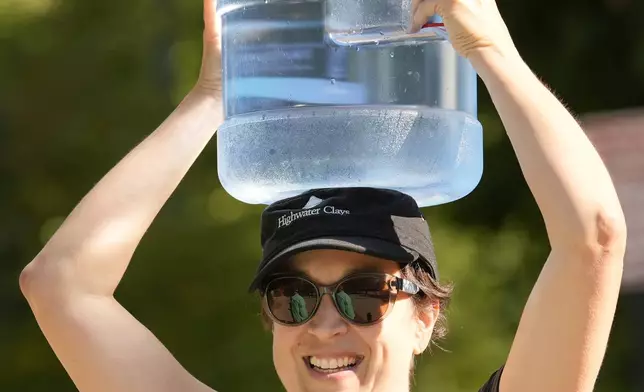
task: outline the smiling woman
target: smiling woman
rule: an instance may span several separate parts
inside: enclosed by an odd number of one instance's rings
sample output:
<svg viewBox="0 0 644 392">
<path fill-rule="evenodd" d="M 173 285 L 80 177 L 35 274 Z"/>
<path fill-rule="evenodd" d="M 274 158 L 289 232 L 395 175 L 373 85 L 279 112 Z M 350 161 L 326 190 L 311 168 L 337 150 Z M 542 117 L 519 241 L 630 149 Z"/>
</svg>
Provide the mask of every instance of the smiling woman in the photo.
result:
<svg viewBox="0 0 644 392">
<path fill-rule="evenodd" d="M 278 375 L 288 391 L 355 391 L 364 390 L 409 391 L 415 356 L 424 353 L 431 341 L 444 337 L 446 332 L 444 312 L 449 300 L 452 287 L 438 283 L 438 271 L 429 229 L 414 199 L 402 193 L 382 189 L 346 188 L 315 190 L 271 205 L 262 216 L 262 232 L 264 255 L 251 289 L 258 289 L 262 296 L 263 313 L 273 334 L 273 358 Z M 344 211 L 344 214 L 314 214 L 295 220 L 289 226 L 280 225 L 282 217 L 297 215 L 304 211 L 312 199 L 317 200 L 316 208 L 322 211 Z"/>
<path fill-rule="evenodd" d="M 274 204 L 265 210 L 262 217 L 262 232 L 264 257 L 251 288 L 260 290 L 263 312 L 273 335 L 273 358 L 278 375 L 288 391 L 328 390 L 337 391 L 380 390 L 409 390 L 415 357 L 425 352 L 431 341 L 444 337 L 446 330 L 444 312 L 449 300 L 452 287 L 438 283 L 438 272 L 429 228 L 416 203 L 410 196 L 394 191 L 364 188 L 314 190 Z M 344 214 L 310 214 L 285 226 L 280 224 L 283 217 L 297 215 L 306 210 L 313 198 L 317 201 L 316 208 L 322 211 L 345 211 Z"/>
<path fill-rule="evenodd" d="M 441 318 L 450 290 L 441 285 L 428 225 L 412 196 L 383 189 L 351 188 L 313 190 L 270 205 L 262 214 L 261 241 L 264 254 L 250 289 L 261 293 L 265 311 L 272 323 L 274 366 L 287 391 L 408 392 L 413 358 L 426 350 L 432 339 L 444 335 Z M 519 56 L 493 0 L 414 0 L 417 21 L 426 21 L 435 11 L 442 15 L 456 51 L 470 60 L 485 84 L 502 119 L 524 175 L 543 216 L 552 249 L 526 305 L 506 363 L 482 386 L 482 392 L 592 392 L 607 344 L 620 287 L 626 235 L 624 217 L 611 180 L 599 156 L 572 115 L 537 78 Z M 221 94 L 221 59 L 214 1 L 205 0 L 204 56 L 198 83 L 170 117 L 117 165 L 83 199 L 21 275 L 19 283 L 48 342 L 81 392 L 204 392 L 210 389 L 187 372 L 155 337 L 114 299 L 114 293 L 138 244 L 156 216 L 223 121 Z"/>
<path fill-rule="evenodd" d="M 446 304 L 449 291 L 433 284 L 435 293 L 440 291 L 441 297 L 420 290 L 423 275 L 428 275 L 419 265 L 402 267 L 396 262 L 357 253 L 338 250 L 312 250 L 295 255 L 290 265 L 290 278 L 285 271 L 266 283 L 264 298 L 265 313 L 275 322 L 273 327 L 276 369 L 287 390 L 305 390 L 321 373 L 323 380 L 338 382 L 334 390 L 357 390 L 360 385 L 378 385 L 389 390 L 406 385 L 410 380 L 390 376 L 397 375 L 408 376 L 414 356 L 424 351 L 439 318 L 440 303 Z M 309 316 L 302 320 L 291 320 L 285 307 L 280 311 L 274 311 L 275 291 L 284 296 L 298 293 L 304 297 Z M 324 295 L 315 284 L 334 284 Z M 319 319 L 313 320 L 316 314 L 320 315 Z M 442 335 L 435 334 L 434 340 Z M 444 334 L 444 325 L 440 329 Z"/>
</svg>

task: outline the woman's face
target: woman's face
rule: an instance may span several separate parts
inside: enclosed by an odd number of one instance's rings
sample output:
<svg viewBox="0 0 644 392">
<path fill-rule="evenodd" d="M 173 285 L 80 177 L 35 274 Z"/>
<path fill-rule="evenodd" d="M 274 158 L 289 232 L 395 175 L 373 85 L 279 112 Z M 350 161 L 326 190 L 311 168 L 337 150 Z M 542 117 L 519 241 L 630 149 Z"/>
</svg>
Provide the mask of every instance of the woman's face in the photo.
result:
<svg viewBox="0 0 644 392">
<path fill-rule="evenodd" d="M 417 312 L 408 294 L 399 293 L 394 306 L 382 321 L 370 326 L 360 326 L 348 322 L 339 314 L 329 295 L 324 295 L 319 308 L 313 318 L 302 326 L 287 326 L 273 324 L 273 358 L 278 375 L 288 392 L 333 391 L 401 391 L 409 389 L 409 372 L 413 356 L 424 351 L 431 338 L 431 334 L 438 312 L 437 308 L 429 312 Z M 361 271 L 382 272 L 400 277 L 400 268 L 397 263 L 361 254 L 336 250 L 315 250 L 298 254 L 293 260 L 293 269 L 308 276 L 313 282 L 322 285 L 331 285 L 357 270 Z M 335 371 L 319 369 L 355 362 L 355 366 L 342 368 Z"/>
</svg>

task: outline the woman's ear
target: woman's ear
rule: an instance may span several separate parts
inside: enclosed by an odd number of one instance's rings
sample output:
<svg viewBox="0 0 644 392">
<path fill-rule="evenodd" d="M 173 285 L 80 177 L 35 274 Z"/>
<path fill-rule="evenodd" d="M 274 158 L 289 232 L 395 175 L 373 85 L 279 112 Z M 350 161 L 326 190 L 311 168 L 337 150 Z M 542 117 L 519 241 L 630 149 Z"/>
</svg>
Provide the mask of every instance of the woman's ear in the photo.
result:
<svg viewBox="0 0 644 392">
<path fill-rule="evenodd" d="M 414 355 L 421 355 L 427 348 L 429 346 L 435 325 L 440 313 L 440 306 L 438 301 L 434 301 L 424 309 L 418 312 L 416 323 L 417 323 L 416 330 L 416 344 L 414 348 Z"/>
</svg>

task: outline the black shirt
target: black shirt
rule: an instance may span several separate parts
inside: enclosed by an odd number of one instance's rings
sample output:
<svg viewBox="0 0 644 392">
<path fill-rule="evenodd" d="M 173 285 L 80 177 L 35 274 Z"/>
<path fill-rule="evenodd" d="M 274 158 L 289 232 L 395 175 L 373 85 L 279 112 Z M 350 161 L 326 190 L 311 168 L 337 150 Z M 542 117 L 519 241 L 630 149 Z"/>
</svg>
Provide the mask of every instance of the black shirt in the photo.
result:
<svg viewBox="0 0 644 392">
<path fill-rule="evenodd" d="M 479 392 L 499 392 L 499 388 L 500 380 L 503 369 L 504 368 L 502 368 L 497 371 L 493 373 L 489 380 L 483 385 Z"/>
</svg>

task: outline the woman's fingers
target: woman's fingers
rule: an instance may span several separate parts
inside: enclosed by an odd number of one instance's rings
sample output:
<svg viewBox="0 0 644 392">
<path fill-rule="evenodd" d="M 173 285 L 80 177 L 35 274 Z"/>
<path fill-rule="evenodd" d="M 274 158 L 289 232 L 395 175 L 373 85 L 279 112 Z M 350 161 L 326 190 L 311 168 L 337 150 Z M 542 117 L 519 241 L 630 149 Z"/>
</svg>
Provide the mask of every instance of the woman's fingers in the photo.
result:
<svg viewBox="0 0 644 392">
<path fill-rule="evenodd" d="M 204 19 L 203 50 L 202 63 L 199 77 L 198 86 L 206 90 L 212 91 L 218 94 L 221 90 L 221 48 L 220 21 L 216 14 L 217 0 L 204 0 Z"/>
<path fill-rule="evenodd" d="M 419 31 L 428 21 L 431 17 L 438 13 L 439 14 L 438 10 L 440 9 L 439 5 L 439 1 L 435 0 L 414 0 L 412 4 L 413 20 L 412 29 L 413 33 Z"/>
<path fill-rule="evenodd" d="M 216 13 L 217 5 L 217 0 L 204 0 L 204 11 L 203 9 L 204 17 L 204 40 L 207 42 L 211 42 L 219 45 L 220 22 L 217 17 Z"/>
</svg>

